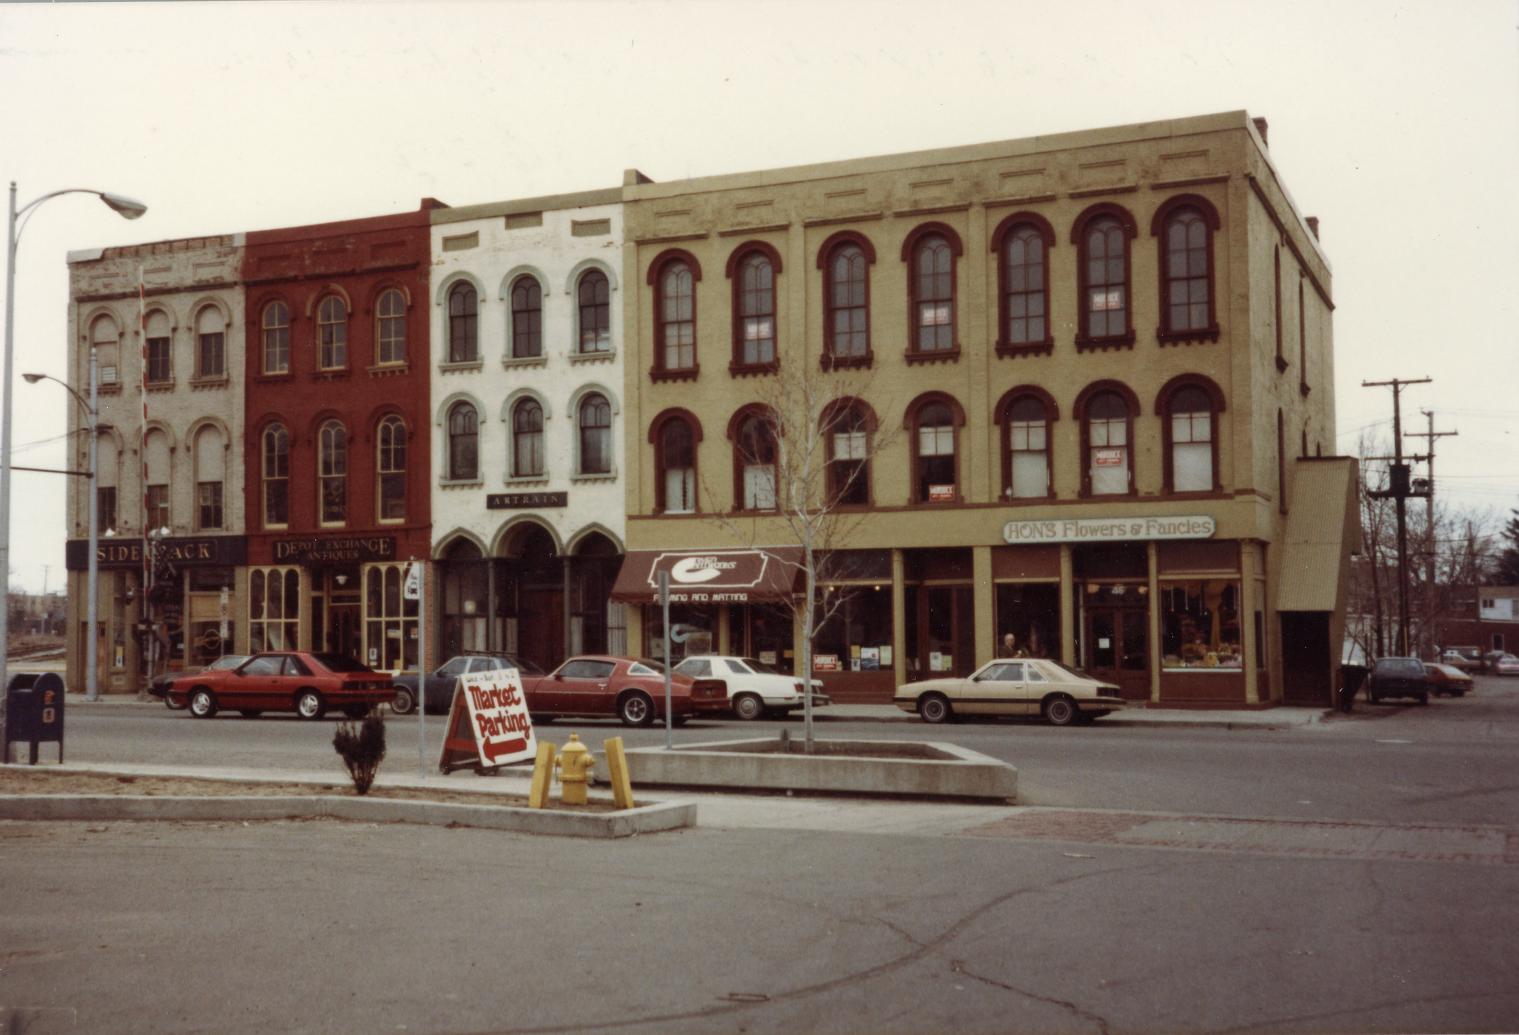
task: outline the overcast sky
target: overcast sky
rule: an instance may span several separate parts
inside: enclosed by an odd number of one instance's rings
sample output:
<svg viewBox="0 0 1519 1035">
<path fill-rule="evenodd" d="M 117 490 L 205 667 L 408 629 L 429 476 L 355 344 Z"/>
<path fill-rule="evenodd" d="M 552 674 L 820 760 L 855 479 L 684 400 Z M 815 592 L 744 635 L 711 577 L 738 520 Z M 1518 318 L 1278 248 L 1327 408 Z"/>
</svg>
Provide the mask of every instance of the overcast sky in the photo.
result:
<svg viewBox="0 0 1519 1035">
<path fill-rule="evenodd" d="M 1460 436 L 1438 442 L 1438 490 L 1449 502 L 1505 514 L 1519 499 L 1519 341 L 1515 314 L 1519 265 L 1519 15 L 1514 0 L 1196 2 L 773 3 L 743 2 L 0 5 L 0 180 L 19 182 L 20 201 L 76 185 L 125 193 L 149 203 L 149 214 L 129 224 L 84 195 L 48 202 L 27 228 L 19 257 L 16 371 L 66 372 L 67 250 L 407 211 L 428 195 L 455 205 L 618 185 L 627 166 L 665 180 L 1003 139 L 1238 109 L 1269 118 L 1272 156 L 1304 215 L 1317 215 L 1334 274 L 1339 449 L 1352 452 L 1362 427 L 1390 427 L 1391 393 L 1359 387 L 1362 380 L 1432 376 L 1435 383 L 1405 392 L 1405 430 L 1423 430 L 1422 407 Z M 61 586 L 65 522 L 61 477 L 17 471 L 13 483 L 12 581 L 34 591 Z M 57 387 L 17 379 L 15 463 L 64 467 L 63 436 L 72 424 Z"/>
</svg>

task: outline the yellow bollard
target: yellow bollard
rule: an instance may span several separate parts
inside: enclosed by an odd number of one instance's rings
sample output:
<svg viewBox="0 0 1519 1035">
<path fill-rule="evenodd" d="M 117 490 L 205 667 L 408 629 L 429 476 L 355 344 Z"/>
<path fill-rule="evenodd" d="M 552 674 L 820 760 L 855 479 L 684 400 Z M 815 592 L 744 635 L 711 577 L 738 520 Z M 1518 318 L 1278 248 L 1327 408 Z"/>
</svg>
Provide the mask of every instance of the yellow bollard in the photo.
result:
<svg viewBox="0 0 1519 1035">
<path fill-rule="evenodd" d="M 622 737 L 613 737 L 604 741 L 604 747 L 615 806 L 621 809 L 630 809 L 635 806 Z"/>
<path fill-rule="evenodd" d="M 550 784 L 554 767 L 556 746 L 551 742 L 539 741 L 532 778 L 528 803 L 530 808 L 545 808 L 549 799 Z"/>
<path fill-rule="evenodd" d="M 560 769 L 561 793 L 561 803 L 565 805 L 587 805 L 587 784 L 590 771 L 594 765 L 594 756 L 580 741 L 578 735 L 572 733 L 555 764 Z"/>
</svg>

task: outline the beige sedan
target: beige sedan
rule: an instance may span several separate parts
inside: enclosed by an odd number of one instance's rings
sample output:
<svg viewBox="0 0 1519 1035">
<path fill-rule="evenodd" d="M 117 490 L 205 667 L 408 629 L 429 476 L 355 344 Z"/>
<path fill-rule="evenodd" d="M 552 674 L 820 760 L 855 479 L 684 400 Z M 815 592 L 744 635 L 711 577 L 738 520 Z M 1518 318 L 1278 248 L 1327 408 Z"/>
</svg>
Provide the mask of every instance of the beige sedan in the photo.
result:
<svg viewBox="0 0 1519 1035">
<path fill-rule="evenodd" d="M 1065 668 L 1059 663 L 1044 659 L 997 659 L 964 678 L 938 678 L 910 683 L 896 689 L 894 704 L 904 711 L 915 711 L 928 723 L 940 723 L 952 720 L 955 715 L 1021 716 L 1042 715 L 1051 725 L 1064 726 L 1124 708 L 1118 687 Z"/>
</svg>

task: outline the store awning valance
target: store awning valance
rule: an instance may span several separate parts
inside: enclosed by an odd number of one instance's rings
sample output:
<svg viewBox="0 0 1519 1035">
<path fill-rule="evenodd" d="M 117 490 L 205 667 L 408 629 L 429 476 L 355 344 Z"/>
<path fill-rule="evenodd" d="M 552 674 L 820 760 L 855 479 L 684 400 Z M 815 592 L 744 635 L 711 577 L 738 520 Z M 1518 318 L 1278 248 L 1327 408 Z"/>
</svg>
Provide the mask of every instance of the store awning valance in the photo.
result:
<svg viewBox="0 0 1519 1035">
<path fill-rule="evenodd" d="M 658 572 L 670 572 L 670 601 L 678 603 L 734 603 L 773 602 L 791 598 L 801 580 L 801 549 L 796 547 L 763 547 L 746 549 L 631 551 L 626 555 L 612 591 L 612 599 L 628 603 L 652 603 L 658 600 Z"/>
<path fill-rule="evenodd" d="M 1332 458 L 1305 458 L 1297 460 L 1282 545 L 1282 565 L 1277 610 L 1336 612 L 1344 606 L 1351 554 L 1360 548 L 1359 516 L 1356 486 L 1359 471 L 1353 458 L 1336 457 Z"/>
</svg>

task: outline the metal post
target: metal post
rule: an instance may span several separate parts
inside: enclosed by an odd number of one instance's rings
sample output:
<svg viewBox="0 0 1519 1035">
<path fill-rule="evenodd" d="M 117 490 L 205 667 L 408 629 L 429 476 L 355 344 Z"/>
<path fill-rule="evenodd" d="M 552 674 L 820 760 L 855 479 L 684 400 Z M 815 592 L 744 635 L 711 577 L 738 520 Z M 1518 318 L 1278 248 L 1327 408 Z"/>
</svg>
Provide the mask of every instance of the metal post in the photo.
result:
<svg viewBox="0 0 1519 1035">
<path fill-rule="evenodd" d="M 673 748 L 672 691 L 671 684 L 671 669 L 672 665 L 669 602 L 669 571 L 661 570 L 657 574 L 659 595 L 662 611 L 663 658 L 666 740 L 665 746 L 668 751 Z"/>
<path fill-rule="evenodd" d="M 87 486 L 88 500 L 87 634 L 87 643 L 82 653 L 86 668 L 86 700 L 94 702 L 99 699 L 98 670 L 98 545 L 99 525 L 98 500 L 98 357 L 93 342 L 90 347 L 90 401 L 88 409 L 89 458 Z"/>
<path fill-rule="evenodd" d="M 17 213 L 17 187 L 15 181 L 10 182 L 9 193 L 7 243 L 5 320 L 3 350 L 3 387 L 0 391 L 0 408 L 4 409 L 0 422 L 0 579 L 4 582 L 5 596 L 4 606 L 0 608 L 0 692 L 8 685 L 9 556 L 10 552 L 10 497 L 13 411 L 12 390 L 14 351 L 15 265 L 17 243 L 16 227 Z"/>
<path fill-rule="evenodd" d="M 426 709 L 426 688 L 427 670 L 425 662 L 426 652 L 426 632 L 427 618 L 425 584 L 425 565 L 413 559 L 413 564 L 418 565 L 418 649 L 417 664 L 419 777 L 425 781 L 427 775 L 425 719 Z M 404 669 L 404 609 L 403 605 L 403 640 L 402 663 Z"/>
</svg>

